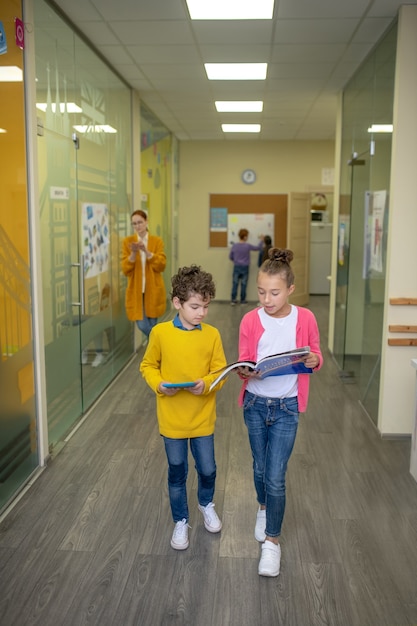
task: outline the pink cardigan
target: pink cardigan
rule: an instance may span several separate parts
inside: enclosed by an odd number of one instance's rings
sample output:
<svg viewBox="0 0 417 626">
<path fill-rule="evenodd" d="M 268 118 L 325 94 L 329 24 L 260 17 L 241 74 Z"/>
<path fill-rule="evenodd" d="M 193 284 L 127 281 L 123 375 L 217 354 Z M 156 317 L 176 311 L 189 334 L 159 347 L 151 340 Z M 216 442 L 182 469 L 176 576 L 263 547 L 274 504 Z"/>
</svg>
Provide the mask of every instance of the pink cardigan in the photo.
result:
<svg viewBox="0 0 417 626">
<path fill-rule="evenodd" d="M 240 325 L 239 340 L 239 360 L 257 360 L 257 345 L 264 331 L 258 314 L 259 308 L 249 311 L 243 318 Z M 320 341 L 319 332 L 316 319 L 313 313 L 308 309 L 297 306 L 298 314 L 298 318 L 296 330 L 296 347 L 310 346 L 312 352 L 318 355 L 319 359 L 319 363 L 315 370 L 319 370 L 324 362 L 320 348 Z M 298 374 L 298 398 L 299 412 L 305 412 L 307 408 L 310 378 L 311 374 Z M 243 397 L 248 381 L 244 380 L 239 396 L 239 406 L 243 406 Z"/>
</svg>

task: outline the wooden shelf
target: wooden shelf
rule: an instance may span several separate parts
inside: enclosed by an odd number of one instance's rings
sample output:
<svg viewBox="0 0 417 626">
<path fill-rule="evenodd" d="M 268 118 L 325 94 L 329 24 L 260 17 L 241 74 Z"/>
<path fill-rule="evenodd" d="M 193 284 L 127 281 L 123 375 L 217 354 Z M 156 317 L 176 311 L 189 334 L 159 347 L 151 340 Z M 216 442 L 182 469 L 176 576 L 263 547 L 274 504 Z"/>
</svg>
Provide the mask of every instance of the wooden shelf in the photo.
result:
<svg viewBox="0 0 417 626">
<path fill-rule="evenodd" d="M 417 305 L 417 298 L 410 298 L 403 297 L 399 298 L 390 298 L 388 302 L 392 305 Z"/>
<path fill-rule="evenodd" d="M 389 332 L 410 333 L 417 333 L 417 325 L 389 325 Z"/>
<path fill-rule="evenodd" d="M 388 345 L 393 346 L 417 346 L 417 338 L 407 339 L 402 339 L 390 338 L 392 339 L 388 339 Z"/>
</svg>

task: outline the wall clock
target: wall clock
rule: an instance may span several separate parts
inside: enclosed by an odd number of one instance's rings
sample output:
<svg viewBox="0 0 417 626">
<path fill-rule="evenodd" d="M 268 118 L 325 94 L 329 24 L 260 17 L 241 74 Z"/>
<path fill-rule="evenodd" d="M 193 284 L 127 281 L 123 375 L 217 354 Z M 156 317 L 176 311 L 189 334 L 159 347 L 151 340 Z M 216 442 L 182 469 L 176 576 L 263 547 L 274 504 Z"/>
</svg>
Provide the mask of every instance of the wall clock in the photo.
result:
<svg viewBox="0 0 417 626">
<path fill-rule="evenodd" d="M 253 184 L 256 180 L 256 174 L 254 170 L 252 169 L 245 169 L 242 173 L 242 177 L 241 175 L 242 181 L 246 184 Z"/>
</svg>

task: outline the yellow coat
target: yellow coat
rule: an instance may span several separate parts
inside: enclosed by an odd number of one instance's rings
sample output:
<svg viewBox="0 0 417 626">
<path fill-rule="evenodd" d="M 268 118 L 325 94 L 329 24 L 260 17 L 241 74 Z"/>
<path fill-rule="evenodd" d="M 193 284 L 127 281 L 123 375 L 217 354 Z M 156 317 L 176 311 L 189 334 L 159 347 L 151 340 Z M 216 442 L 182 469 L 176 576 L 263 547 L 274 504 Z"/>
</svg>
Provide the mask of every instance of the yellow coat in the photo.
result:
<svg viewBox="0 0 417 626">
<path fill-rule="evenodd" d="M 164 314 L 166 307 L 166 291 L 162 275 L 166 265 L 166 258 L 163 242 L 161 238 L 149 234 L 147 249 L 154 255 L 147 259 L 145 269 L 145 291 L 144 298 L 146 317 L 157 318 Z M 136 235 L 126 237 L 123 241 L 121 267 L 123 273 L 128 279 L 125 297 L 125 303 L 127 318 L 132 321 L 142 320 L 144 316 L 142 298 L 142 267 L 141 254 L 137 253 L 135 262 L 129 261 L 130 251 L 129 244 L 137 241 Z"/>
</svg>

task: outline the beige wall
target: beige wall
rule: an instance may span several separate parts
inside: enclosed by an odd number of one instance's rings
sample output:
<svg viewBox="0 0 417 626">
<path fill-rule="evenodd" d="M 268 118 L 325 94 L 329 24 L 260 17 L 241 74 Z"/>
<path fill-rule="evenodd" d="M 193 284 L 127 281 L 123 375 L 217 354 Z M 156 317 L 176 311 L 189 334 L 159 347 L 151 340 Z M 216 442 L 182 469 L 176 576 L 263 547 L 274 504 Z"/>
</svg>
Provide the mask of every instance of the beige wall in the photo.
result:
<svg viewBox="0 0 417 626">
<path fill-rule="evenodd" d="M 209 248 L 209 197 L 210 193 L 251 194 L 290 193 L 294 191 L 309 191 L 322 186 L 322 168 L 334 168 L 334 145 L 333 141 L 311 142 L 259 142 L 255 140 L 243 141 L 229 141 L 220 142 L 181 142 L 179 155 L 180 173 L 179 205 L 178 210 L 179 237 L 178 256 L 179 266 L 196 263 L 212 273 L 217 284 L 217 300 L 230 300 L 232 273 L 232 264 L 228 259 L 228 248 Z M 247 299 L 257 301 L 255 283 L 257 254 L 253 252 Z M 241 172 L 247 168 L 253 168 L 258 176 L 254 185 L 246 185 L 241 180 Z"/>
</svg>

